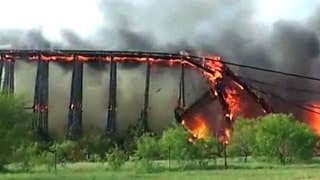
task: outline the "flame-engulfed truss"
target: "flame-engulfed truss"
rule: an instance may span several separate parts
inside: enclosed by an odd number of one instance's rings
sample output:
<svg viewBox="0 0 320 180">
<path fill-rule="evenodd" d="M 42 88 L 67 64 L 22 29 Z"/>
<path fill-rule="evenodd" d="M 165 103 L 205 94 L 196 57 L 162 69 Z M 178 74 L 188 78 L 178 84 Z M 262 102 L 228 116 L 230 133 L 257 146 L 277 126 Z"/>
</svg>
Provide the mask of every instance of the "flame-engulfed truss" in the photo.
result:
<svg viewBox="0 0 320 180">
<path fill-rule="evenodd" d="M 229 105 L 226 101 L 226 90 L 222 82 L 222 77 L 227 76 L 235 82 L 262 106 L 263 110 L 267 113 L 272 111 L 268 103 L 251 89 L 250 86 L 241 81 L 234 72 L 224 65 L 219 56 L 204 57 L 194 56 L 184 53 L 139 52 L 125 51 L 95 51 L 73 50 L 0 50 L 0 74 L 2 91 L 12 95 L 14 90 L 14 64 L 15 60 L 22 59 L 32 61 L 38 61 L 38 66 L 36 80 L 33 109 L 36 117 L 33 123 L 33 128 L 45 134 L 48 132 L 48 70 L 49 62 L 55 61 L 69 63 L 74 63 L 71 86 L 70 107 L 68 119 L 68 131 L 67 136 L 70 138 L 77 138 L 81 136 L 82 132 L 82 109 L 83 67 L 83 63 L 97 61 L 110 63 L 109 102 L 106 130 L 109 134 L 116 131 L 116 113 L 117 101 L 116 97 L 117 83 L 117 63 L 120 62 L 130 61 L 147 63 L 144 106 L 141 113 L 140 127 L 148 130 L 149 93 L 150 73 L 151 64 L 158 63 L 169 65 L 181 64 L 181 70 L 180 91 L 177 106 L 174 111 L 177 121 L 182 122 L 183 117 L 192 111 L 193 107 L 200 103 L 206 103 L 218 99 L 223 109 L 227 121 L 230 127 L 233 119 Z M 185 96 L 184 88 L 185 84 L 184 78 L 186 66 L 192 67 L 210 76 L 216 76 L 217 72 L 224 75 L 216 79 L 214 83 L 210 85 L 210 90 L 203 95 L 197 102 L 186 109 Z M 208 62 L 214 62 L 218 61 L 222 66 L 216 69 L 211 66 L 208 66 Z M 1 78 L 4 73 L 4 79 Z M 2 72 L 3 68 L 5 73 Z"/>
</svg>

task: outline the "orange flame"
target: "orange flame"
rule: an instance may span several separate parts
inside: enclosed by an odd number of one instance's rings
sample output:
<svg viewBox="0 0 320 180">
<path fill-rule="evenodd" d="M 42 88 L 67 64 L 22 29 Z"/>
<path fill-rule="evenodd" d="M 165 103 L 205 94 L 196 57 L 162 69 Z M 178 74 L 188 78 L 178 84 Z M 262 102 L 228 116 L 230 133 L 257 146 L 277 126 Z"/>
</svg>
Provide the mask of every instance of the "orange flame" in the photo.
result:
<svg viewBox="0 0 320 180">
<path fill-rule="evenodd" d="M 231 113 L 230 117 L 232 120 L 233 116 L 235 116 L 240 113 L 241 109 L 240 108 L 240 98 L 239 94 L 236 89 L 226 88 L 226 89 L 225 93 L 226 91 L 225 99 L 228 104 L 230 108 Z"/>
<path fill-rule="evenodd" d="M 311 128 L 316 134 L 320 136 L 320 114 L 319 114 L 312 112 L 306 112 L 306 118 L 307 122 Z M 320 112 L 319 108 L 316 107 L 320 107 L 320 103 L 312 103 L 310 109 L 314 110 L 315 111 L 320 113 Z"/>
<path fill-rule="evenodd" d="M 184 121 L 182 121 L 182 123 L 194 137 L 194 138 L 199 139 L 204 139 L 208 137 L 209 135 L 209 130 L 204 117 L 202 115 L 198 114 L 196 114 L 193 118 L 192 124 L 188 124 Z"/>
<path fill-rule="evenodd" d="M 219 56 L 211 56 L 208 58 L 212 60 L 207 60 L 203 61 L 203 65 L 214 72 L 213 74 L 206 72 L 202 72 L 203 74 L 207 79 L 210 85 L 213 89 L 214 90 L 214 94 L 217 95 L 217 93 L 214 89 L 217 82 L 223 78 L 224 66 L 224 65 L 221 61 L 221 57 Z M 184 121 L 183 122 L 189 131 L 193 134 L 194 138 L 200 139 L 205 138 L 209 136 L 209 129 L 206 123 L 205 117 L 201 116 L 203 115 L 196 114 L 193 118 L 194 118 L 194 124 L 190 125 L 186 125 Z M 236 89 L 227 88 L 225 97 L 224 97 L 230 108 L 231 113 L 226 115 L 231 117 L 229 118 L 232 119 L 233 115 L 237 115 L 240 111 L 240 98 L 239 94 Z M 220 142 L 223 143 L 227 144 L 229 143 L 230 135 L 230 129 L 227 128 L 223 130 L 223 131 L 218 137 Z M 236 83 L 237 87 L 241 90 L 243 90 L 242 86 Z M 189 140 L 190 142 L 194 142 L 194 141 L 191 137 Z"/>
<path fill-rule="evenodd" d="M 205 66 L 211 70 L 214 71 L 214 74 L 206 73 L 208 72 L 203 72 L 204 75 L 212 85 L 215 85 L 218 79 L 222 79 L 223 77 L 223 69 L 224 65 L 220 62 L 220 57 L 216 56 L 211 57 L 212 61 L 209 61 L 211 60 L 205 62 Z"/>
</svg>

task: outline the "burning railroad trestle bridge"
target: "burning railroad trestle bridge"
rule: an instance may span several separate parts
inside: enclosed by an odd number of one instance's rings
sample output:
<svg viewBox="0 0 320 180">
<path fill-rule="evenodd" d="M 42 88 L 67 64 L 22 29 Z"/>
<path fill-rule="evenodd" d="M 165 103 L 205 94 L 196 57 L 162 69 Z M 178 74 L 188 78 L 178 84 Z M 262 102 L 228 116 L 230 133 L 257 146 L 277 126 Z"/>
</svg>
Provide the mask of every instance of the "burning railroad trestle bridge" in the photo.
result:
<svg viewBox="0 0 320 180">
<path fill-rule="evenodd" d="M 201 132 L 190 126 L 186 120 L 197 114 L 197 107 L 207 104 L 216 100 L 218 100 L 223 111 L 227 129 L 230 129 L 235 115 L 239 110 L 235 102 L 236 98 L 232 95 L 240 91 L 245 91 L 256 103 L 260 104 L 265 113 L 270 113 L 272 110 L 268 103 L 261 97 L 248 85 L 244 82 L 228 67 L 223 62 L 220 56 L 203 57 L 190 55 L 186 52 L 176 53 L 143 52 L 123 51 L 95 51 L 73 50 L 0 50 L 0 73 L 1 91 L 6 95 L 13 96 L 14 90 L 14 65 L 16 60 L 25 59 L 32 61 L 37 61 L 37 66 L 36 81 L 34 91 L 34 103 L 32 109 L 35 115 L 32 125 L 33 129 L 43 136 L 48 135 L 48 106 L 49 102 L 48 98 L 49 86 L 49 62 L 56 62 L 73 63 L 73 68 L 71 86 L 71 90 L 67 128 L 67 138 L 74 139 L 81 137 L 82 133 L 82 110 L 83 88 L 83 64 L 96 61 L 110 63 L 109 98 L 108 107 L 106 108 L 108 113 L 105 131 L 108 134 L 116 132 L 117 110 L 117 63 L 128 61 L 146 63 L 146 72 L 144 102 L 141 113 L 141 117 L 137 126 L 145 131 L 149 129 L 148 125 L 149 111 L 149 95 L 150 73 L 151 65 L 156 64 L 162 64 L 170 66 L 177 64 L 181 66 L 181 75 L 179 87 L 179 95 L 174 113 L 177 122 L 184 124 L 189 131 L 193 134 L 195 138 L 201 138 Z M 186 108 L 185 97 L 185 67 L 189 67 L 197 69 L 206 79 L 209 85 L 208 91 L 201 96 L 197 101 L 190 106 Z"/>
</svg>

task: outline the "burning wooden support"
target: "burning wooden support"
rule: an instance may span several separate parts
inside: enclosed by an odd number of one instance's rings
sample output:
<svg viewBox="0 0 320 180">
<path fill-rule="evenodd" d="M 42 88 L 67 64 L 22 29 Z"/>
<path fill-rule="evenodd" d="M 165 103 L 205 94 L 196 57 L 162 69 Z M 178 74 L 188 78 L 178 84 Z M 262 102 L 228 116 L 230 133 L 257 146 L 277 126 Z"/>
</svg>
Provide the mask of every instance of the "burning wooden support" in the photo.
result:
<svg viewBox="0 0 320 180">
<path fill-rule="evenodd" d="M 267 113 L 271 113 L 273 112 L 272 108 L 267 102 L 264 98 L 261 97 L 253 91 L 253 89 L 239 78 L 232 70 L 227 67 L 225 67 L 225 71 L 226 75 L 230 77 L 235 82 L 253 98 L 256 102 L 262 106 L 264 112 Z"/>
<path fill-rule="evenodd" d="M 218 99 L 222 108 L 223 113 L 226 121 L 227 123 L 227 128 L 231 128 L 232 124 L 232 122 L 233 116 L 232 116 L 230 107 L 228 103 L 227 102 L 225 97 L 227 96 L 226 89 L 225 85 L 221 82 L 220 82 L 216 84 L 216 88 L 215 88 Z"/>
<path fill-rule="evenodd" d="M 75 59 L 72 77 L 71 88 L 70 103 L 68 119 L 68 127 L 67 138 L 70 139 L 78 139 L 82 134 L 82 109 L 83 89 L 83 63 L 79 60 L 77 56 L 74 56 Z"/>
<path fill-rule="evenodd" d="M 109 97 L 108 114 L 107 118 L 106 133 L 108 134 L 117 132 L 116 131 L 116 125 L 117 113 L 116 115 L 117 107 L 117 97 L 116 99 L 117 93 L 117 62 L 113 59 L 115 58 L 111 57 L 110 68 L 110 72 L 109 91 Z"/>
<path fill-rule="evenodd" d="M 33 130 L 36 130 L 39 135 L 42 136 L 47 137 L 48 135 L 48 93 L 49 89 L 48 85 L 49 79 L 49 62 L 45 61 L 41 61 L 41 57 L 39 55 L 39 62 L 38 60 L 36 79 L 34 97 L 33 114 L 34 112 L 35 116 L 33 120 L 32 125 Z"/>
</svg>

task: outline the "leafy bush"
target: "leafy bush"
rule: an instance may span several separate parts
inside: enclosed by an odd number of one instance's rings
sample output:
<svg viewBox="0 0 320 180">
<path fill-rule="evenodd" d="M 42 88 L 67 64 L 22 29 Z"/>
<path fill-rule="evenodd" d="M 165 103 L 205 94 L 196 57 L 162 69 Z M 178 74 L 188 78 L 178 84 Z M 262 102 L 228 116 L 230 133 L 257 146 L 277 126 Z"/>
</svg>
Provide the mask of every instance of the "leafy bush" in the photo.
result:
<svg viewBox="0 0 320 180">
<path fill-rule="evenodd" d="M 165 159 L 173 160 L 177 160 L 181 169 L 188 168 L 189 165 L 194 165 L 194 161 L 198 161 L 199 165 L 203 167 L 207 165 L 209 160 L 216 160 L 217 154 L 217 149 L 218 143 L 215 139 L 211 138 L 203 139 L 197 139 L 192 142 L 191 143 L 189 139 L 191 135 L 184 127 L 179 125 L 169 129 L 164 132 L 159 142 L 161 149 L 161 156 Z"/>
<path fill-rule="evenodd" d="M 62 163 L 70 161 L 76 161 L 76 152 L 79 151 L 78 143 L 73 141 L 66 140 L 59 143 L 56 143 L 50 148 L 57 152 L 58 162 L 61 163 Z"/>
<path fill-rule="evenodd" d="M 160 148 L 157 138 L 152 135 L 153 134 L 145 133 L 137 140 L 137 149 L 135 155 L 136 156 L 139 158 L 144 159 L 150 159 L 148 160 L 159 158 L 160 154 Z"/>
<path fill-rule="evenodd" d="M 159 142 L 159 144 L 161 148 L 161 154 L 162 158 L 172 160 L 177 160 L 181 169 L 185 169 L 188 165 L 188 161 L 189 161 L 191 157 L 191 153 L 190 149 L 193 145 L 188 141 L 190 134 L 185 128 L 180 125 L 177 125 L 176 127 L 170 128 L 163 132 L 162 136 Z"/>
<path fill-rule="evenodd" d="M 183 127 L 179 125 L 173 128 L 170 128 L 163 132 L 163 134 L 159 142 L 160 148 L 161 146 L 162 156 L 167 159 L 169 158 L 178 160 L 183 159 L 185 159 L 189 157 L 189 153 L 188 149 L 192 146 L 188 139 L 190 135 L 188 131 Z M 170 150 L 170 155 L 169 153 Z"/>
<path fill-rule="evenodd" d="M 205 139 L 198 139 L 194 141 L 193 147 L 190 148 L 191 152 L 191 159 L 193 159 L 198 160 L 198 164 L 202 167 L 204 168 L 208 166 L 209 162 L 214 161 L 216 164 L 216 160 L 218 155 L 217 151 L 219 143 L 218 142 L 216 139 L 209 137 Z"/>
<path fill-rule="evenodd" d="M 147 159 L 141 159 L 138 161 L 136 161 L 136 169 L 135 167 L 136 172 L 141 173 L 154 173 L 161 172 L 166 169 L 165 168 L 158 165 L 156 161 L 151 160 Z"/>
<path fill-rule="evenodd" d="M 14 161 L 18 166 L 20 170 L 24 171 L 28 171 L 35 165 L 36 165 L 38 158 L 37 156 L 39 151 L 39 147 L 38 143 L 31 143 L 33 144 L 26 145 L 22 145 L 18 148 L 16 150 L 13 154 L 13 157 Z"/>
<path fill-rule="evenodd" d="M 294 160 L 306 160 L 312 158 L 313 154 L 313 150 L 316 144 L 316 135 L 312 131 L 307 125 L 300 122 L 290 115 L 278 114 L 272 114 L 261 118 L 260 121 L 261 121 L 257 129 L 256 140 L 257 144 L 257 148 L 255 150 L 255 154 L 264 155 L 270 158 L 277 157 L 281 163 L 285 165 L 285 164 Z"/>
<path fill-rule="evenodd" d="M 233 130 L 232 135 L 230 140 L 230 144 L 228 147 L 228 151 L 231 156 L 236 156 L 236 157 L 240 156 L 244 157 L 244 162 L 248 161 L 247 160 L 247 157 L 251 155 L 253 151 L 255 144 L 256 130 L 259 122 L 258 122 L 253 119 L 238 119 L 234 124 L 233 126 Z"/>
<path fill-rule="evenodd" d="M 91 128 L 86 134 L 80 141 L 79 143 L 80 149 L 82 149 L 84 154 L 87 156 L 86 160 L 88 160 L 92 162 L 96 162 L 103 161 L 108 150 L 114 147 L 113 141 L 108 137 L 104 136 L 100 129 L 99 130 L 95 128 Z"/>
<path fill-rule="evenodd" d="M 0 171 L 3 170 L 5 165 L 14 161 L 13 154 L 17 148 L 23 145 L 30 143 L 31 138 L 31 134 L 27 126 L 31 123 L 32 118 L 32 114 L 28 112 L 24 109 L 25 105 L 22 97 L 13 98 L 9 98 L 2 95 L 0 95 L 0 134 L 1 138 L 0 139 Z"/>
<path fill-rule="evenodd" d="M 52 170 L 53 169 L 57 170 L 57 156 L 56 152 L 43 151 L 38 157 L 38 164 L 45 165 L 46 165 L 47 168 L 50 173 Z"/>
<path fill-rule="evenodd" d="M 123 151 L 116 146 L 116 147 L 112 149 L 110 153 L 107 154 L 107 160 L 108 164 L 112 171 L 113 170 L 119 170 L 125 163 L 127 159 L 127 157 L 124 151 Z"/>
</svg>

